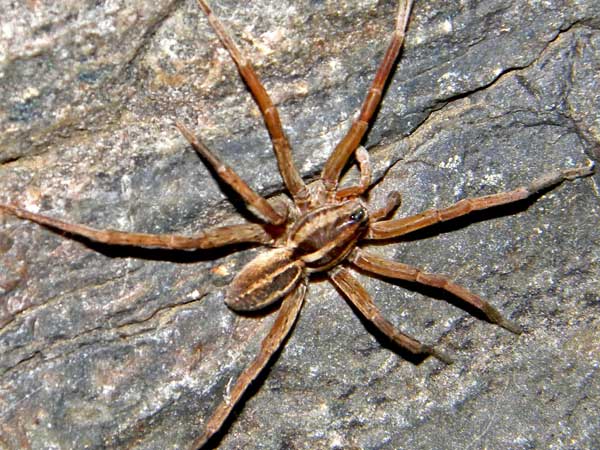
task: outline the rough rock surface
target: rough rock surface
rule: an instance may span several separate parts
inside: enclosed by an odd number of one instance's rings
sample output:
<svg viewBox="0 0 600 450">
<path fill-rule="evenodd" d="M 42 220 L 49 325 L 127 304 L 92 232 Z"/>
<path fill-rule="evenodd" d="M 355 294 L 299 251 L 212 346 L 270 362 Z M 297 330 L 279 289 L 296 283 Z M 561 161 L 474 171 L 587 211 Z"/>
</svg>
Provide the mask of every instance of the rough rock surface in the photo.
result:
<svg viewBox="0 0 600 450">
<path fill-rule="evenodd" d="M 224 430 L 218 448 L 364 448 L 368 449 L 493 448 L 598 448 L 600 444 L 600 300 L 599 175 L 563 185 L 524 204 L 493 210 L 373 249 L 378 253 L 452 278 L 486 298 L 526 329 L 519 337 L 473 316 L 439 291 L 360 276 L 388 319 L 405 331 L 452 353 L 456 363 L 448 367 L 430 358 L 418 364 L 405 358 L 355 316 L 338 292 L 324 281 L 312 283 L 300 321 L 281 353 Z M 192 0 L 66 1 L 57 3 L 30 0 L 19 2 L 0 1 L 0 199 L 76 222 L 125 230 L 186 233 L 250 216 L 234 206 L 172 125 L 176 117 L 186 122 L 251 184 L 265 196 L 281 192 L 281 182 L 262 121 L 236 70 Z M 4 215 L 0 219 L 0 447 L 10 449 L 186 448 L 223 396 L 231 380 L 252 358 L 273 316 L 239 317 L 223 305 L 223 289 L 256 251 L 197 253 L 143 251 L 92 245 Z M 518 186 L 547 171 L 586 163 L 600 157 L 600 4 L 596 1 L 417 1 L 403 57 L 367 141 L 379 180 L 370 197 L 377 204 L 393 189 L 404 194 L 399 216 Z M 313 177 L 357 110 L 385 47 L 397 4 L 392 0 L 313 1 L 256 0 L 241 8 L 235 1 L 213 0 L 214 8 L 252 58 L 279 109 L 303 176 Z"/>
</svg>

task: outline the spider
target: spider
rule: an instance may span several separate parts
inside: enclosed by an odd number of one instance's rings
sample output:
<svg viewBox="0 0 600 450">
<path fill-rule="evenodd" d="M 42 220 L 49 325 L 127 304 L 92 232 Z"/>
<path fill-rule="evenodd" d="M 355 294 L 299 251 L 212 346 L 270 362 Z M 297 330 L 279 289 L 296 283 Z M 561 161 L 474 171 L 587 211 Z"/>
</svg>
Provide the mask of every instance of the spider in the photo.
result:
<svg viewBox="0 0 600 450">
<path fill-rule="evenodd" d="M 30 212 L 12 204 L 0 205 L 0 210 L 48 227 L 105 244 L 176 250 L 200 250 L 240 244 L 261 244 L 268 247 L 238 273 L 226 292 L 225 301 L 228 307 L 237 312 L 255 311 L 279 303 L 277 316 L 271 329 L 263 340 L 259 353 L 248 367 L 244 369 L 204 426 L 204 431 L 192 444 L 192 448 L 203 447 L 221 427 L 254 379 L 260 374 L 292 330 L 303 304 L 306 288 L 312 273 L 323 273 L 362 315 L 398 346 L 416 355 L 435 357 L 447 364 L 452 360 L 442 351 L 403 333 L 383 317 L 369 295 L 348 268 L 353 266 L 364 272 L 393 279 L 405 280 L 444 290 L 480 311 L 488 320 L 516 334 L 521 333 L 520 327 L 504 317 L 490 303 L 444 276 L 425 272 L 415 267 L 382 258 L 359 247 L 360 242 L 391 239 L 476 211 L 522 200 L 569 180 L 592 175 L 593 166 L 571 168 L 547 174 L 525 186 L 492 195 L 465 199 L 442 209 L 431 209 L 413 216 L 397 219 L 391 218 L 400 204 L 400 193 L 392 192 L 383 208 L 371 208 L 365 199 L 371 185 L 371 169 L 368 152 L 360 144 L 382 98 L 384 88 L 402 47 L 414 0 L 400 0 L 391 41 L 357 117 L 344 137 L 329 156 L 318 179 L 306 184 L 293 161 L 290 145 L 283 130 L 277 110 L 252 66 L 204 0 L 197 2 L 220 40 L 231 56 L 259 107 L 271 138 L 280 173 L 291 198 L 271 202 L 258 194 L 212 152 L 181 121 L 175 124 L 191 145 L 222 180 L 240 195 L 259 221 L 210 229 L 191 236 L 136 233 L 97 229 Z M 353 156 L 360 169 L 360 183 L 349 187 L 338 187 L 340 175 Z"/>
</svg>

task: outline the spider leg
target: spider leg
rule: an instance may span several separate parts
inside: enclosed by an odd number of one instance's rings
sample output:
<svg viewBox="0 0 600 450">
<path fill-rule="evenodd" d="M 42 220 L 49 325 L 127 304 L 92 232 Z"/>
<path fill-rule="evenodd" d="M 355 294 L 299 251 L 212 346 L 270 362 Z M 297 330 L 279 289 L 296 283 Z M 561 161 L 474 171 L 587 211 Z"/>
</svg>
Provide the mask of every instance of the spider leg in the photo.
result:
<svg viewBox="0 0 600 450">
<path fill-rule="evenodd" d="M 356 308 L 360 311 L 363 316 L 371 322 L 390 339 L 396 344 L 416 355 L 430 355 L 448 364 L 452 362 L 449 356 L 431 346 L 426 345 L 415 339 L 399 331 L 387 320 L 382 315 L 363 286 L 350 273 L 346 268 L 339 267 L 329 272 L 329 277 L 332 281 L 345 295 Z"/>
<path fill-rule="evenodd" d="M 211 26 L 237 66 L 239 72 L 252 94 L 260 110 L 267 128 L 269 132 L 281 175 L 288 190 L 293 197 L 302 200 L 307 200 L 309 193 L 293 161 L 290 145 L 284 133 L 278 112 L 250 62 L 239 49 L 221 22 L 214 14 L 208 5 L 204 0 L 198 0 L 198 4 L 205 14 Z"/>
<path fill-rule="evenodd" d="M 360 171 L 360 180 L 358 185 L 345 188 L 338 190 L 335 195 L 337 200 L 340 201 L 350 197 L 357 197 L 363 194 L 369 187 L 371 183 L 372 173 L 372 169 L 368 152 L 363 146 L 359 146 L 356 151 L 356 159 L 359 165 Z"/>
<path fill-rule="evenodd" d="M 401 194 L 397 191 L 393 191 L 389 193 L 389 194 L 385 205 L 381 208 L 376 210 L 369 213 L 370 221 L 372 223 L 376 222 L 390 216 L 401 204 Z"/>
<path fill-rule="evenodd" d="M 92 241 L 112 245 L 121 245 L 141 247 L 183 250 L 206 249 L 241 243 L 270 243 L 273 239 L 264 229 L 261 225 L 252 223 L 220 227 L 207 230 L 192 236 L 186 236 L 171 234 L 158 235 L 154 234 L 138 233 L 96 229 L 88 226 L 68 222 L 31 212 L 12 205 L 6 205 L 0 204 L 0 210 L 21 218 L 55 229 L 86 238 Z"/>
<path fill-rule="evenodd" d="M 405 0 L 400 3 L 395 26 L 391 41 L 370 88 L 362 105 L 359 117 L 353 123 L 350 129 L 337 146 L 326 162 L 322 171 L 321 177 L 327 190 L 334 191 L 337 185 L 340 174 L 352 154 L 360 143 L 381 100 L 383 89 L 404 42 L 405 33 L 412 5 L 413 0 Z"/>
<path fill-rule="evenodd" d="M 567 180 L 571 181 L 577 178 L 589 176 L 594 173 L 594 165 L 589 165 L 549 173 L 526 186 L 522 186 L 510 191 L 479 197 L 463 199 L 451 206 L 441 209 L 431 209 L 416 215 L 400 219 L 382 221 L 375 223 L 371 223 L 366 239 L 386 239 L 400 236 L 435 224 L 462 216 L 474 211 L 485 209 L 526 199 L 536 193 L 557 185 Z"/>
<path fill-rule="evenodd" d="M 360 250 L 356 249 L 350 257 L 350 261 L 359 268 L 368 272 L 391 278 L 405 280 L 418 283 L 447 291 L 474 307 L 483 313 L 491 323 L 495 323 L 504 328 L 516 334 L 522 333 L 521 328 L 516 324 L 503 317 L 499 311 L 486 301 L 471 292 L 462 286 L 456 284 L 446 277 L 439 275 L 424 272 L 415 267 L 397 262 L 385 259 Z"/>
<path fill-rule="evenodd" d="M 203 434 L 195 440 L 191 448 L 196 449 L 202 447 L 221 427 L 233 409 L 252 382 L 260 373 L 288 335 L 296 320 L 302 307 L 306 289 L 306 284 L 302 283 L 283 300 L 277 316 L 271 329 L 262 342 L 260 351 L 251 364 L 240 374 L 231 391 L 216 409 L 205 426 Z"/>
<path fill-rule="evenodd" d="M 233 169 L 226 165 L 187 128 L 181 122 L 175 122 L 178 129 L 194 148 L 213 168 L 220 178 L 230 186 L 243 198 L 246 203 L 259 218 L 271 224 L 278 225 L 284 222 L 287 217 L 287 210 L 285 216 L 276 211 L 268 201 L 250 188 L 246 182 L 242 180 Z"/>
</svg>

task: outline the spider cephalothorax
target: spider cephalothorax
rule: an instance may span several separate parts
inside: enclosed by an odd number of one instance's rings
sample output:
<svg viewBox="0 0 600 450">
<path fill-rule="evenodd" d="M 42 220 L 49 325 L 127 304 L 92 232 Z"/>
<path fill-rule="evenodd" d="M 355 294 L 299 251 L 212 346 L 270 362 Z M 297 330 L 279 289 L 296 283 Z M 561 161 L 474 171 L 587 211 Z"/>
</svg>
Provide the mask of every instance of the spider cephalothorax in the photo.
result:
<svg viewBox="0 0 600 450">
<path fill-rule="evenodd" d="M 227 291 L 225 302 L 232 309 L 238 311 L 252 311 L 263 308 L 280 299 L 296 288 L 298 284 L 305 282 L 309 273 L 329 270 L 347 257 L 367 229 L 369 217 L 366 206 L 361 200 L 353 199 L 337 204 L 326 205 L 309 211 L 300 216 L 277 241 L 278 247 L 260 254 L 243 268 L 241 272 L 236 276 Z"/>
<path fill-rule="evenodd" d="M 276 109 L 254 70 L 204 0 L 197 0 L 219 38 L 230 54 L 259 106 L 271 137 L 280 172 L 291 199 L 287 201 L 269 201 L 254 191 L 181 123 L 176 124 L 186 138 L 224 182 L 228 183 L 245 201 L 258 218 L 257 222 L 209 229 L 193 236 L 145 234 L 96 229 L 30 212 L 13 205 L 0 205 L 0 209 L 22 218 L 95 241 L 113 245 L 128 245 L 179 250 L 206 249 L 242 243 L 261 244 L 269 247 L 243 268 L 227 289 L 225 302 L 235 311 L 254 311 L 279 302 L 279 312 L 255 359 L 239 376 L 204 427 L 202 435 L 191 445 L 195 448 L 201 446 L 219 429 L 247 388 L 265 366 L 289 333 L 302 306 L 310 273 L 321 272 L 341 291 L 362 315 L 399 346 L 415 354 L 431 355 L 445 362 L 450 360 L 444 353 L 401 332 L 383 317 L 367 292 L 353 275 L 348 266 L 353 266 L 367 273 L 419 283 L 447 291 L 480 311 L 488 320 L 516 333 L 520 332 L 519 326 L 506 319 L 486 301 L 443 276 L 427 273 L 415 267 L 382 258 L 360 247 L 361 241 L 390 239 L 479 210 L 525 199 L 535 193 L 563 182 L 592 174 L 593 166 L 566 169 L 547 174 L 526 186 L 488 196 L 466 199 L 442 209 L 432 209 L 413 216 L 396 219 L 390 217 L 400 203 L 400 194 L 392 192 L 383 208 L 371 209 L 364 197 L 371 183 L 371 170 L 367 151 L 360 144 L 380 102 L 384 86 L 402 46 L 413 0 L 401 0 L 391 41 L 358 116 L 347 133 L 328 158 L 318 179 L 307 186 L 296 167 Z M 353 155 L 359 163 L 360 179 L 358 185 L 341 188 L 337 186 L 341 173 Z"/>
</svg>

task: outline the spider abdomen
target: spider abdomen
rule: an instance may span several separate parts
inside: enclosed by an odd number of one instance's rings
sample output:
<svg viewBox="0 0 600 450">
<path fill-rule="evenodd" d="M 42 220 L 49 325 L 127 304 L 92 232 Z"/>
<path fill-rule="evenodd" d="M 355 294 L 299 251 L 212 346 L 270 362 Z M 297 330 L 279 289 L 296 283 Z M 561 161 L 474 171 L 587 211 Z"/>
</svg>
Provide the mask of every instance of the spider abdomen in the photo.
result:
<svg viewBox="0 0 600 450">
<path fill-rule="evenodd" d="M 305 276 L 304 263 L 293 256 L 293 250 L 288 248 L 278 248 L 263 252 L 248 263 L 234 279 L 228 289 L 225 298 L 226 305 L 236 311 L 253 311 L 261 309 L 275 302 L 289 293 Z"/>
</svg>

